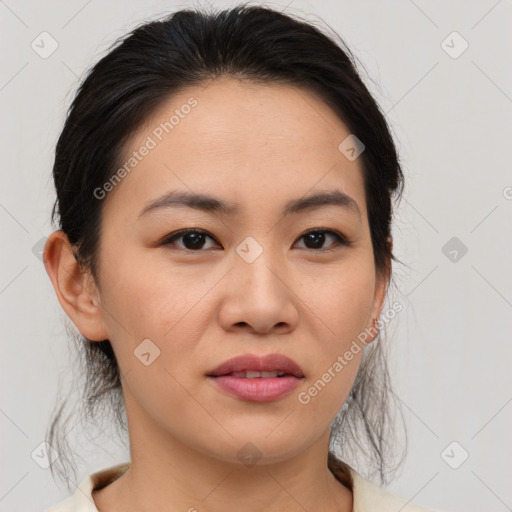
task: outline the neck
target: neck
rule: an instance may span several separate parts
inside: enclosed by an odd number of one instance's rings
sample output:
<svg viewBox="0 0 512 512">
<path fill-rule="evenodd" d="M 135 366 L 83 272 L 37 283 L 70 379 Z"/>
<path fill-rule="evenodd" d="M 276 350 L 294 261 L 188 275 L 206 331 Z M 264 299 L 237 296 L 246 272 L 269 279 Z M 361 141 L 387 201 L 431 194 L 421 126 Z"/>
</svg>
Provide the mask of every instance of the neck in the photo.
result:
<svg viewBox="0 0 512 512">
<path fill-rule="evenodd" d="M 151 430 L 150 425 L 132 422 L 130 431 L 131 465 L 122 476 L 106 487 L 93 493 L 93 497 L 99 511 L 147 512 L 157 510 L 164 512 L 178 510 L 193 512 L 204 510 L 215 512 L 258 512 L 262 510 L 269 512 L 336 512 L 351 512 L 353 508 L 353 497 L 350 489 L 335 478 L 328 467 L 329 429 L 320 438 L 306 450 L 283 461 L 267 463 L 263 458 L 252 466 L 218 459 L 197 451 L 171 437 L 168 432 Z"/>
</svg>

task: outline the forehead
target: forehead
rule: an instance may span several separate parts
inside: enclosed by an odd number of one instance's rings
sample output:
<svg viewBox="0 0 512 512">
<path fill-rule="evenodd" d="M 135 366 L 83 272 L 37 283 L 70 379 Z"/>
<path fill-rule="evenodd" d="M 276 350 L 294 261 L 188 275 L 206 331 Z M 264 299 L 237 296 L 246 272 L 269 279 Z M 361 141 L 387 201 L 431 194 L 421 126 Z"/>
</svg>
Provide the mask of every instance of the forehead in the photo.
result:
<svg viewBox="0 0 512 512">
<path fill-rule="evenodd" d="M 221 78 L 207 83 L 186 88 L 164 101 L 154 114 L 148 118 L 126 144 L 121 164 L 145 146 L 151 147 L 116 188 L 113 195 L 128 194 L 137 202 L 143 199 L 148 200 L 162 194 L 167 189 L 180 189 L 190 192 L 223 191 L 238 203 L 256 198 L 278 199 L 297 198 L 315 189 L 341 188 L 356 200 L 362 212 L 365 208 L 361 161 L 347 159 L 337 146 L 351 134 L 338 116 L 315 94 L 301 88 L 280 84 L 264 84 Z"/>
<path fill-rule="evenodd" d="M 334 144 L 341 134 L 348 134 L 346 127 L 326 104 L 312 92 L 294 86 L 276 83 L 264 84 L 246 80 L 242 81 L 231 78 L 220 78 L 204 84 L 188 88 L 175 95 L 163 104 L 146 124 L 146 130 L 168 120 L 175 110 L 182 108 L 193 98 L 198 104 L 187 114 L 180 118 L 179 122 L 172 130 L 173 135 L 181 136 L 190 143 L 201 144 L 201 150 L 209 150 L 214 153 L 226 148 L 253 149 L 262 149 L 261 145 L 256 148 L 255 143 L 261 144 L 268 150 L 288 151 L 293 150 L 303 152 L 318 146 L 321 138 L 324 146 Z M 302 146 L 294 148 L 293 144 L 299 142 Z"/>
</svg>

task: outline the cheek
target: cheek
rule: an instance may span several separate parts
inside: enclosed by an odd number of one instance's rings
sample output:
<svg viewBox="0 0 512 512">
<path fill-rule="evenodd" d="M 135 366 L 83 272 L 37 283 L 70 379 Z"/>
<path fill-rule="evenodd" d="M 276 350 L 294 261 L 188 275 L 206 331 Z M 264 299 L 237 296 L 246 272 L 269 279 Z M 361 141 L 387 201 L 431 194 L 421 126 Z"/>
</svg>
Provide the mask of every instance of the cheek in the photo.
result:
<svg viewBox="0 0 512 512">
<path fill-rule="evenodd" d="M 142 404 L 162 426 L 170 426 L 173 422 L 173 411 L 187 409 L 187 414 L 200 417 L 203 413 L 190 397 L 198 392 L 198 386 L 202 383 L 197 379 L 199 368 L 194 374 L 194 356 L 203 326 L 201 320 L 205 314 L 201 309 L 201 298 L 209 287 L 190 287 L 175 273 L 162 277 L 161 273 L 138 268 L 137 272 L 126 273 L 126 278 L 112 281 L 109 296 L 109 305 L 114 313 L 109 321 L 109 330 L 112 334 L 111 341 L 128 389 L 126 400 L 135 399 L 138 404 Z M 168 407 L 162 408 L 162 402 Z"/>
<path fill-rule="evenodd" d="M 324 269 L 316 272 L 314 277 L 305 275 L 301 279 L 301 291 L 299 295 L 313 314 L 318 316 L 318 328 L 325 332 L 329 340 L 330 350 L 340 350 L 367 327 L 367 322 L 373 305 L 375 289 L 375 279 L 373 263 L 364 254 L 360 258 L 354 257 L 328 269 Z"/>
<path fill-rule="evenodd" d="M 149 256 L 147 250 L 134 248 L 127 243 L 123 245 L 122 240 L 110 238 L 110 242 L 106 242 L 101 264 L 103 289 L 102 301 L 105 306 L 125 329 L 134 335 L 146 337 L 152 336 L 160 337 L 170 329 L 180 316 L 184 315 L 192 306 L 198 288 L 189 284 L 179 268 L 162 265 Z M 122 254 L 121 258 L 114 256 L 112 248 L 116 247 L 116 253 Z M 114 330 L 119 330 L 114 323 L 110 322 Z"/>
<path fill-rule="evenodd" d="M 305 400 L 311 399 L 308 405 L 314 413 L 322 414 L 322 408 L 333 410 L 342 406 L 351 388 L 358 371 L 365 345 L 361 340 L 361 335 L 366 336 L 365 332 L 373 303 L 375 282 L 373 264 L 363 257 L 355 263 L 347 261 L 345 266 L 341 265 L 335 270 L 329 271 L 329 276 L 316 276 L 314 285 L 309 285 L 310 294 L 305 295 L 305 288 L 300 296 L 307 297 L 308 314 L 314 323 L 311 334 L 317 345 L 316 349 L 317 357 L 309 384 L 318 383 Z M 308 280 L 304 279 L 303 284 L 308 286 Z"/>
<path fill-rule="evenodd" d="M 178 363 L 193 358 L 197 343 L 211 319 L 211 311 L 205 311 L 209 304 L 207 295 L 216 281 L 202 278 L 196 271 L 195 275 L 172 268 L 164 268 L 127 258 L 119 265 L 104 266 L 106 278 L 102 300 L 107 312 L 104 316 L 115 352 L 124 371 L 139 370 L 140 362 L 135 356 L 142 348 L 144 343 L 158 355 L 157 366 L 166 367 L 175 377 L 190 379 L 185 371 L 187 367 Z"/>
</svg>

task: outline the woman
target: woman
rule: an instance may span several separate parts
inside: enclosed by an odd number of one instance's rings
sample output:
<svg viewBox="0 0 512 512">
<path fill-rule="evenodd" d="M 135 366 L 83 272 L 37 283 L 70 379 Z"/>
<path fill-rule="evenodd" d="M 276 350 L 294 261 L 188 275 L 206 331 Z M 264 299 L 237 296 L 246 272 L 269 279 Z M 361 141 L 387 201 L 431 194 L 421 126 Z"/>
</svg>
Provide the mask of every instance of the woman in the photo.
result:
<svg viewBox="0 0 512 512">
<path fill-rule="evenodd" d="M 183 11 L 137 28 L 94 66 L 75 97 L 56 149 L 54 176 L 57 198 L 52 217 L 58 213 L 61 225 L 47 240 L 43 259 L 60 304 L 82 335 L 88 380 L 85 394 L 89 408 L 102 397 L 110 397 L 119 421 L 126 411 L 131 461 L 90 474 L 69 498 L 49 511 L 240 510 L 376 511 L 425 510 L 376 486 L 342 459 L 366 434 L 382 480 L 388 463 L 390 388 L 379 340 L 380 316 L 392 318 L 401 304 L 383 311 L 393 261 L 391 233 L 392 196 L 401 192 L 403 177 L 387 123 L 357 72 L 348 51 L 310 24 L 268 8 L 243 6 L 217 13 Z M 52 423 L 48 442 L 60 453 L 51 470 L 56 470 L 67 460 L 58 436 L 59 413 Z M 351 427 L 359 417 L 361 426 L 350 441 Z"/>
</svg>

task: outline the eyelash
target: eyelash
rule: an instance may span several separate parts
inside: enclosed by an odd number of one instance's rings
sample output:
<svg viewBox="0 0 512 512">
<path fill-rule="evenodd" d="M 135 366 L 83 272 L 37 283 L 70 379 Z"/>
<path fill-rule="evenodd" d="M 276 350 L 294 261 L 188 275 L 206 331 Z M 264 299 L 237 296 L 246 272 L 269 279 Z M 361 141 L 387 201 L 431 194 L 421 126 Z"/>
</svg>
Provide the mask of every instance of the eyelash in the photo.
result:
<svg viewBox="0 0 512 512">
<path fill-rule="evenodd" d="M 326 253 L 334 250 L 340 246 L 350 246 L 353 242 L 349 240 L 339 232 L 331 229 L 323 229 L 315 228 L 304 233 L 298 238 L 300 239 L 312 233 L 326 233 L 334 236 L 335 240 L 336 240 L 334 248 L 322 249 L 305 249 L 315 252 Z M 158 243 L 158 246 L 167 246 L 172 245 L 174 241 L 188 234 L 201 234 L 205 235 L 213 240 L 215 240 L 208 232 L 200 229 L 183 229 L 167 236 Z M 206 250 L 201 249 L 195 250 L 178 247 L 178 250 L 183 250 L 189 252 L 205 252 Z"/>
</svg>

